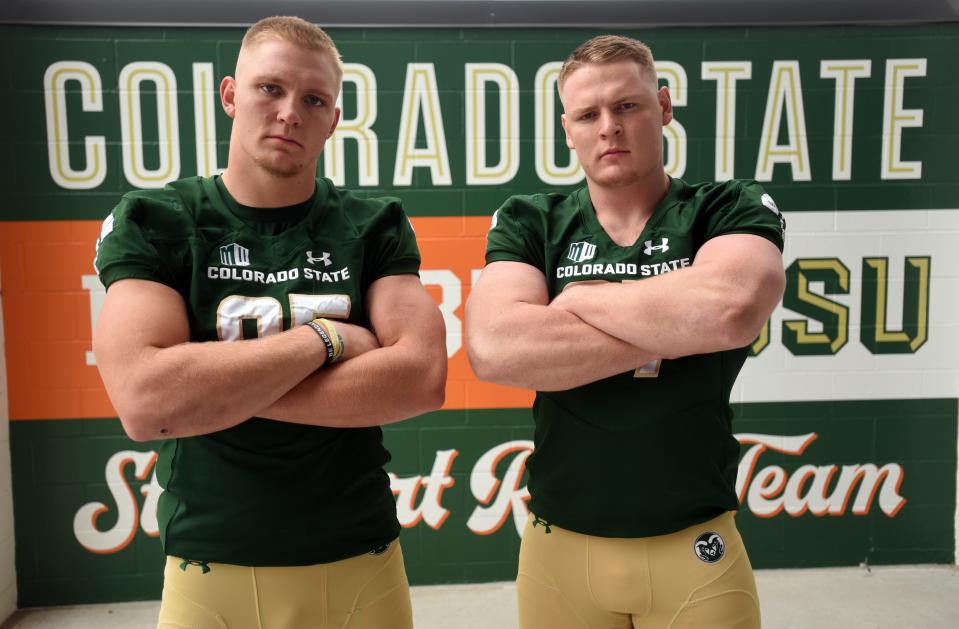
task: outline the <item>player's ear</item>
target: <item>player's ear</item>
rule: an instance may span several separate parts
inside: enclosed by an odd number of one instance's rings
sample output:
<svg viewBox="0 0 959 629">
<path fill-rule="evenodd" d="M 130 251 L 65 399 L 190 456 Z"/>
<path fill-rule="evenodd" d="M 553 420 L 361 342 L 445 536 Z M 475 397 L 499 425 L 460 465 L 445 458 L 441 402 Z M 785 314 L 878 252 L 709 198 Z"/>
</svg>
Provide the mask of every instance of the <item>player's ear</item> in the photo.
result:
<svg viewBox="0 0 959 629">
<path fill-rule="evenodd" d="M 670 94 L 667 86 L 662 86 L 659 90 L 657 95 L 663 114 L 662 124 L 665 126 L 671 122 L 672 118 L 672 106 Z"/>
<path fill-rule="evenodd" d="M 561 116 L 561 122 L 564 129 L 567 147 L 570 149 L 575 149 L 568 128 L 567 123 L 568 125 L 567 117 L 564 112 Z"/>
<path fill-rule="evenodd" d="M 341 110 L 338 106 L 334 110 L 334 115 L 333 120 L 331 126 L 327 135 L 327 139 L 333 135 L 340 119 L 341 114 Z"/>
<path fill-rule="evenodd" d="M 234 118 L 235 112 L 236 81 L 233 77 L 227 76 L 222 79 L 219 89 L 221 104 L 228 117 Z"/>
</svg>

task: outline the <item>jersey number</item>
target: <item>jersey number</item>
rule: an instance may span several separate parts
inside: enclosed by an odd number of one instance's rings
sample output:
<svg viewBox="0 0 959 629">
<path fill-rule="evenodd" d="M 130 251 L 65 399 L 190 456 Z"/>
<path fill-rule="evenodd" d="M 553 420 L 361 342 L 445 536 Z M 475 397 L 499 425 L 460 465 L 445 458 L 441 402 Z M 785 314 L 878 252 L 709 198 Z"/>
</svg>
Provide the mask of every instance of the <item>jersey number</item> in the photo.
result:
<svg viewBox="0 0 959 629">
<path fill-rule="evenodd" d="M 244 339 L 244 321 L 253 321 L 256 327 L 256 337 L 263 337 L 283 332 L 283 307 L 278 299 L 271 297 L 249 297 L 232 295 L 222 299 L 217 309 L 217 334 L 220 341 L 230 341 Z M 317 317 L 347 319 L 351 310 L 351 296 L 341 294 L 329 295 L 288 294 L 292 327 L 305 324 Z"/>
<path fill-rule="evenodd" d="M 655 359 L 641 366 L 634 371 L 634 378 L 658 378 L 661 364 L 661 359 Z"/>
</svg>

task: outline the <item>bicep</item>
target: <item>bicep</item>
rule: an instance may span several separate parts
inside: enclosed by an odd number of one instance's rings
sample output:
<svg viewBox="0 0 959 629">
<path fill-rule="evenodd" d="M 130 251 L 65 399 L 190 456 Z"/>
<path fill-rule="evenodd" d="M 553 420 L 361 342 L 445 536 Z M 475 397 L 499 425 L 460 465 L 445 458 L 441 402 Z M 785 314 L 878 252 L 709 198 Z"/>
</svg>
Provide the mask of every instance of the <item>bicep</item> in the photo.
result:
<svg viewBox="0 0 959 629">
<path fill-rule="evenodd" d="M 190 337 L 188 320 L 185 303 L 179 293 L 166 285 L 146 280 L 129 279 L 117 281 L 110 286 L 97 322 L 94 338 L 94 351 L 100 371 L 109 373 L 134 367 L 136 362 L 152 350 L 165 348 L 189 341 Z"/>
<path fill-rule="evenodd" d="M 782 256 L 777 246 L 765 238 L 751 234 L 728 234 L 708 240 L 698 251 L 694 260 L 693 267 L 710 273 L 729 290 L 739 294 L 760 306 L 771 311 L 782 296 L 785 285 L 785 277 Z"/>
<path fill-rule="evenodd" d="M 467 331 L 469 335 L 477 335 L 488 329 L 508 311 L 519 304 L 528 304 L 544 306 L 549 303 L 549 295 L 545 277 L 539 269 L 525 263 L 509 261 L 491 262 L 485 267 L 471 293 L 466 308 Z"/>
<path fill-rule="evenodd" d="M 467 310 L 482 311 L 490 310 L 496 311 L 517 303 L 524 303 L 536 305 L 547 305 L 550 301 L 545 277 L 539 269 L 526 263 L 507 261 L 491 262 L 485 267 L 471 293 Z"/>
<path fill-rule="evenodd" d="M 368 289 L 366 299 L 368 314 L 374 333 L 382 346 L 386 347 L 409 341 L 420 344 L 423 348 L 435 345 L 442 345 L 445 337 L 445 327 L 437 305 L 415 274 L 402 274 L 383 277 L 375 281 Z"/>
</svg>

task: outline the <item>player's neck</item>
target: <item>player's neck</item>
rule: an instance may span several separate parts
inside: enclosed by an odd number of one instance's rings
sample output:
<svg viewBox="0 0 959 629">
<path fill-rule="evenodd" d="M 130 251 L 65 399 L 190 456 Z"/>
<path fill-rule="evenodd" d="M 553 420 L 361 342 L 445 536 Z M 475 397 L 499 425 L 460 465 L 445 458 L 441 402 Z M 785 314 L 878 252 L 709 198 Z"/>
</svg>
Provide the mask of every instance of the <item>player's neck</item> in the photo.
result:
<svg viewBox="0 0 959 629">
<path fill-rule="evenodd" d="M 670 185 L 670 180 L 663 171 L 658 171 L 651 177 L 628 185 L 615 187 L 603 186 L 592 181 L 587 180 L 590 197 L 597 219 L 609 236 L 619 245 L 628 246 L 634 243 L 641 233 L 646 223 L 659 203 L 667 193 Z"/>
<path fill-rule="evenodd" d="M 306 168 L 300 173 L 290 177 L 279 177 L 260 168 L 247 169 L 228 167 L 221 175 L 222 181 L 233 198 L 242 205 L 261 208 L 284 207 L 295 205 L 308 199 L 313 195 L 315 188 L 315 165 L 312 169 Z"/>
</svg>

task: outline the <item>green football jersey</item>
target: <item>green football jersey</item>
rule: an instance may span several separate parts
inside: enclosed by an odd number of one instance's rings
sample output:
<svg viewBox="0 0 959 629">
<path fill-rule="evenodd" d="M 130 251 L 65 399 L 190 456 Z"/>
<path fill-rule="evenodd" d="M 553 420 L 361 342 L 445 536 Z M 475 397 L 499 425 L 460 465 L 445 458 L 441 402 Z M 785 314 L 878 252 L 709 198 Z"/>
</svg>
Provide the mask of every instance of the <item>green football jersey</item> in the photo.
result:
<svg viewBox="0 0 959 629">
<path fill-rule="evenodd" d="M 412 228 L 398 199 L 360 199 L 319 178 L 313 200 L 291 208 L 259 209 L 237 205 L 218 178 L 186 178 L 160 189 L 127 193 L 104 223 L 95 264 L 105 287 L 120 279 L 135 278 L 160 282 L 177 290 L 187 306 L 192 341 L 227 341 L 271 335 L 323 316 L 369 327 L 364 300 L 369 285 L 383 276 L 418 273 L 420 260 Z M 165 553 L 190 559 L 254 566 L 306 565 L 329 562 L 363 554 L 398 537 L 399 527 L 389 480 L 382 466 L 391 459 L 383 445 L 381 428 L 338 429 L 294 424 L 254 417 L 232 428 L 207 435 L 161 441 L 156 468 L 163 491 L 157 515 Z"/>
<path fill-rule="evenodd" d="M 729 394 L 749 350 L 745 348 L 661 361 L 570 390 L 537 393 L 534 404 L 535 448 L 528 462 L 531 511 L 543 519 L 573 531 L 606 537 L 641 537 L 672 533 L 738 507 L 735 485 L 739 446 L 732 434 Z M 615 244 L 600 225 L 585 186 L 569 195 L 549 194 L 512 197 L 496 212 L 488 237 L 486 261 L 523 261 L 544 273 L 551 300 L 569 284 L 579 281 L 637 281 L 690 267 L 700 247 L 712 237 L 743 232 L 766 237 L 782 250 L 785 224 L 773 200 L 754 182 L 734 181 L 693 185 L 672 178 L 668 193 L 655 209 L 635 244 L 625 247 Z"/>
</svg>

